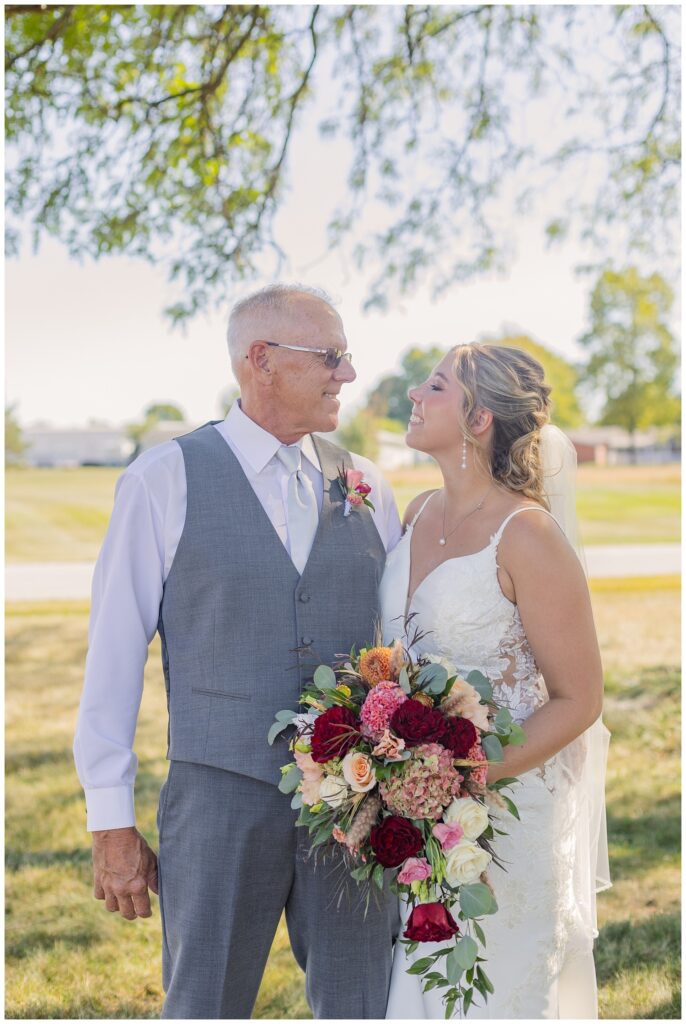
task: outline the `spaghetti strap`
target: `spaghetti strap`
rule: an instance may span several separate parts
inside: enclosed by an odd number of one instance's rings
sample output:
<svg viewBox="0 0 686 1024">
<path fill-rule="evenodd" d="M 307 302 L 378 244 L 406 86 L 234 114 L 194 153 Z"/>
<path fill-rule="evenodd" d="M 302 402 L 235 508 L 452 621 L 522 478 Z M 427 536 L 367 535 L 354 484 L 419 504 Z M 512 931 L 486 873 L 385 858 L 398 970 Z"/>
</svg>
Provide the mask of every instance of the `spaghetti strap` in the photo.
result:
<svg viewBox="0 0 686 1024">
<path fill-rule="evenodd" d="M 439 490 L 431 492 L 422 504 L 420 508 L 413 518 L 409 526 L 410 529 L 414 528 L 414 526 L 429 502 Z"/>
<path fill-rule="evenodd" d="M 547 515 L 557 523 L 557 521 L 551 512 L 541 506 L 535 506 L 523 506 L 516 509 L 507 516 L 493 536 L 492 541 L 497 545 L 502 537 L 504 529 L 513 517 L 522 512 L 531 510 L 536 511 L 540 511 Z"/>
</svg>

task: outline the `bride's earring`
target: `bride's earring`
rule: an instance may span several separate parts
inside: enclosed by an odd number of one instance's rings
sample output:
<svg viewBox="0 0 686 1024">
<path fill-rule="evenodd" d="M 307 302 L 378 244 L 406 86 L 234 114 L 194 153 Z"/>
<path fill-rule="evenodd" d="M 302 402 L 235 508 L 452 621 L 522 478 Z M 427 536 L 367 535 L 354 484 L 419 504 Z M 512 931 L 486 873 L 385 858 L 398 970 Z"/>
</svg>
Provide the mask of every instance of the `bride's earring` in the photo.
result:
<svg viewBox="0 0 686 1024">
<path fill-rule="evenodd" d="M 463 470 L 467 469 L 467 441 L 466 437 L 463 437 L 462 453 L 461 468 Z"/>
</svg>

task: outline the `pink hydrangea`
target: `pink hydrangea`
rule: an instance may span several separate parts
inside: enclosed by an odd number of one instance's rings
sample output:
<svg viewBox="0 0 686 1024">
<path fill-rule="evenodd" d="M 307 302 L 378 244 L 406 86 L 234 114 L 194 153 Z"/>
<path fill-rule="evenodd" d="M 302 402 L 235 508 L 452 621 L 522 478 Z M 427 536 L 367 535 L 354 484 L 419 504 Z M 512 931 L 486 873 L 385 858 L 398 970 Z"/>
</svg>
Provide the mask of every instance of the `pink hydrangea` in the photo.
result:
<svg viewBox="0 0 686 1024">
<path fill-rule="evenodd" d="M 360 714 L 362 735 L 378 741 L 389 727 L 390 718 L 397 708 L 408 699 L 400 686 L 391 681 L 381 681 L 369 692 L 362 706 Z"/>
<path fill-rule="evenodd" d="M 403 771 L 380 784 L 380 792 L 388 808 L 395 814 L 414 819 L 426 818 L 435 820 L 441 817 L 443 811 L 459 793 L 463 777 L 453 766 L 453 754 L 436 742 L 415 746 L 410 760 L 406 761 Z"/>
<path fill-rule="evenodd" d="M 467 759 L 485 762 L 484 767 L 472 768 L 470 776 L 473 780 L 483 785 L 486 785 L 488 771 L 487 758 L 482 748 L 481 743 L 477 740 L 472 746 L 466 755 Z"/>
</svg>

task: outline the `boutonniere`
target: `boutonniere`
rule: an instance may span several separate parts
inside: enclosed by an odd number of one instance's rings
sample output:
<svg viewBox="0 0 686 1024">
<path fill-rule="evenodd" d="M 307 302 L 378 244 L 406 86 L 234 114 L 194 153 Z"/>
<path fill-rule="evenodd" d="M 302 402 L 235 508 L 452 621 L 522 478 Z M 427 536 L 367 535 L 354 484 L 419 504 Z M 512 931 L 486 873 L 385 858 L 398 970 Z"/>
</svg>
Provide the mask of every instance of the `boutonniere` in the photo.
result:
<svg viewBox="0 0 686 1024">
<path fill-rule="evenodd" d="M 364 474 L 358 470 L 340 468 L 339 473 L 339 481 L 345 501 L 344 508 L 344 517 L 349 516 L 352 508 L 365 505 L 375 511 L 374 506 L 368 497 L 372 490 L 371 486 L 364 481 Z"/>
</svg>

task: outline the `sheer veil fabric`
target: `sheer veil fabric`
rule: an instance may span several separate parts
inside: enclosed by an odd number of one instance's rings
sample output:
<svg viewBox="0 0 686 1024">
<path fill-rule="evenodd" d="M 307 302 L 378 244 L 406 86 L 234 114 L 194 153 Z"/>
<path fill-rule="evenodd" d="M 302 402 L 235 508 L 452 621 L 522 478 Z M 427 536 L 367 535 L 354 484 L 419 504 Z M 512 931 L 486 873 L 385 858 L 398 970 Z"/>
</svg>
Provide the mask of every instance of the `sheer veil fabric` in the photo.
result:
<svg viewBox="0 0 686 1024">
<path fill-rule="evenodd" d="M 577 818 L 577 846 L 575 888 L 578 906 L 588 930 L 597 937 L 596 893 L 611 887 L 608 850 L 605 799 L 605 778 L 610 735 L 600 716 L 590 728 L 558 755 L 579 795 L 579 812 Z M 586 573 L 587 568 L 580 536 L 576 506 L 576 482 L 577 460 L 576 451 L 570 439 L 556 426 L 547 423 L 540 432 L 540 449 L 545 491 L 553 515 L 577 554 Z"/>
</svg>

